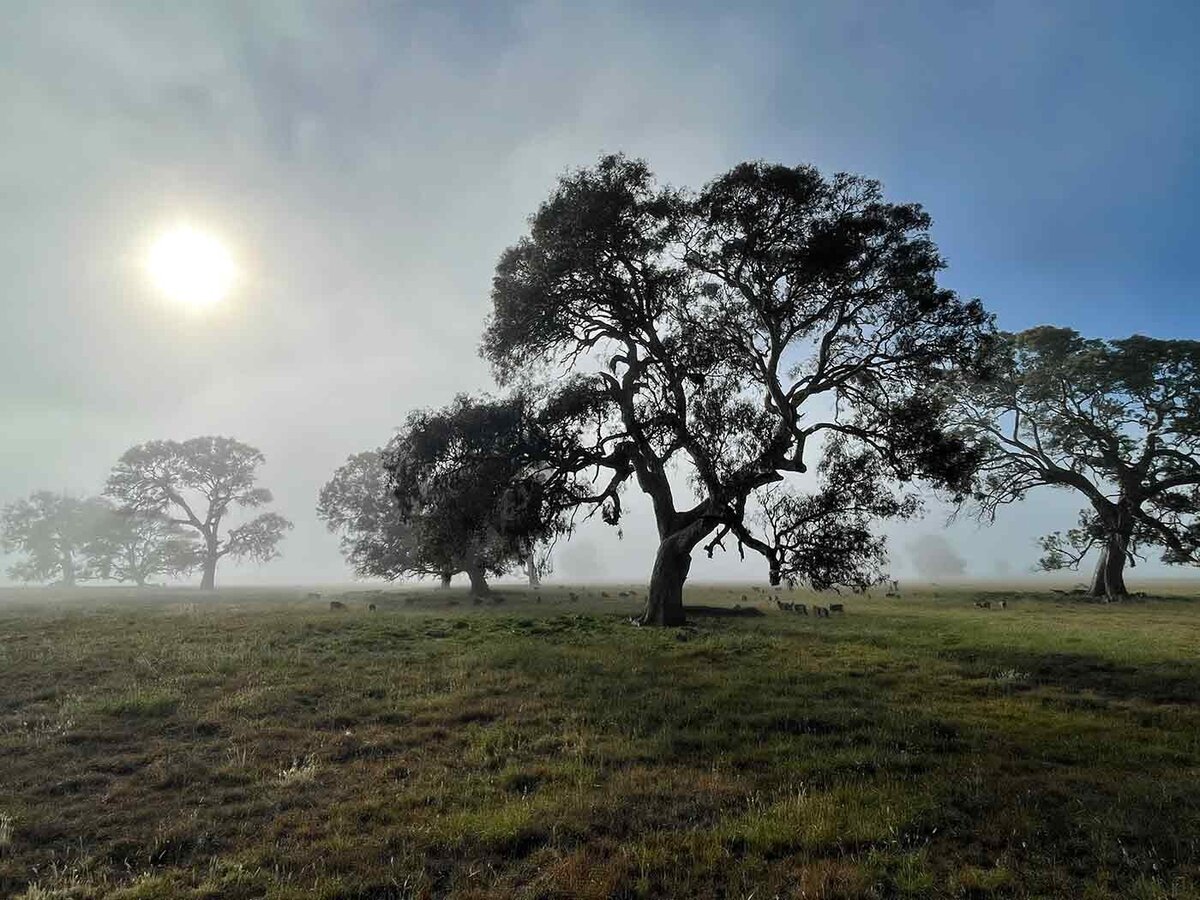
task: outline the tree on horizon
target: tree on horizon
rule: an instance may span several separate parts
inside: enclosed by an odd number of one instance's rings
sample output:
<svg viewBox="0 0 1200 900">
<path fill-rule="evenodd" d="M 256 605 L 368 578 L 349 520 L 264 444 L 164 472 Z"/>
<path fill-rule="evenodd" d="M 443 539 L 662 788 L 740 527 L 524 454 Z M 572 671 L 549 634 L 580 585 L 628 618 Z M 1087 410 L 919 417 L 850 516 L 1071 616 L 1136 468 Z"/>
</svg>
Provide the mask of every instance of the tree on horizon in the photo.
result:
<svg viewBox="0 0 1200 900">
<path fill-rule="evenodd" d="M 85 545 L 87 578 L 132 583 L 142 588 L 154 576 L 181 577 L 192 572 L 202 564 L 200 545 L 187 529 L 159 510 L 129 510 L 110 506 L 105 515 L 99 517 L 94 534 Z"/>
<path fill-rule="evenodd" d="M 1167 565 L 1200 564 L 1200 341 L 1160 340 L 1139 335 L 1113 340 L 1086 338 L 1069 328 L 1046 325 L 1004 336 L 996 346 L 987 377 L 954 386 L 956 421 L 978 439 L 986 454 L 969 507 L 984 521 L 993 521 L 999 510 L 1043 486 L 1077 492 L 1087 504 L 1074 528 L 1052 532 L 1041 540 L 1043 569 L 1077 568 L 1092 550 L 1099 551 L 1089 593 L 1116 600 L 1129 594 L 1123 572 L 1152 547 L 1160 548 Z"/>
<path fill-rule="evenodd" d="M 214 589 L 217 565 L 222 558 L 249 559 L 265 562 L 278 556 L 277 546 L 292 523 L 278 513 L 266 512 L 243 524 L 222 530 L 228 516 L 237 508 L 256 509 L 272 501 L 270 490 L 256 486 L 257 469 L 265 460 L 260 450 L 229 437 L 204 436 L 182 441 L 158 440 L 136 445 L 125 452 L 111 472 L 104 492 L 130 511 L 162 514 L 175 524 L 194 531 L 198 535 L 202 589 Z"/>
<path fill-rule="evenodd" d="M 532 423 L 527 419 L 531 407 L 525 398 L 479 399 L 461 395 L 445 408 L 414 411 L 387 447 L 350 456 L 319 493 L 318 514 L 332 531 L 340 532 L 342 552 L 358 575 L 387 578 L 436 576 L 446 586 L 455 574 L 467 574 L 473 594 L 489 594 L 488 577 L 503 575 L 518 567 L 538 575 L 546 571 L 547 547 L 570 526 L 564 514 L 575 502 L 555 494 L 558 485 L 544 483 L 530 449 Z"/>
<path fill-rule="evenodd" d="M 101 498 L 77 498 L 68 494 L 39 490 L 20 500 L 7 504 L 0 512 L 0 546 L 7 552 L 22 553 L 25 559 L 12 565 L 8 570 L 11 577 L 21 581 L 32 582 L 57 580 L 61 585 L 70 587 L 87 577 L 87 546 L 96 534 L 99 521 L 110 510 Z"/>
</svg>

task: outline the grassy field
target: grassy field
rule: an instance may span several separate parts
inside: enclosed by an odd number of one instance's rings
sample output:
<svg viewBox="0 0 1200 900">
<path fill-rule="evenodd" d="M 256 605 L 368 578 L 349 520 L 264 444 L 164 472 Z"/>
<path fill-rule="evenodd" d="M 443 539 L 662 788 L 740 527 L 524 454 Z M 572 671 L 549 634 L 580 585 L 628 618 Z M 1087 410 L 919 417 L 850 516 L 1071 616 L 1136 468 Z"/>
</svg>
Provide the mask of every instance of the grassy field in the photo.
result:
<svg viewBox="0 0 1200 900">
<path fill-rule="evenodd" d="M 0 595 L 0 897 L 321 898 L 945 897 L 1200 898 L 1200 604 L 1182 595 L 1113 606 L 1080 603 L 1059 595 L 991 591 L 1008 609 L 978 609 L 981 589 L 931 589 L 890 599 L 846 598 L 846 615 L 820 620 L 777 611 L 759 589 L 697 586 L 687 602 L 715 607 L 683 630 L 638 629 L 627 622 L 639 601 L 630 587 L 506 589 L 504 603 L 476 605 L 458 591 L 327 592 L 222 590 L 212 597 L 186 591 L 12 591 Z"/>
</svg>

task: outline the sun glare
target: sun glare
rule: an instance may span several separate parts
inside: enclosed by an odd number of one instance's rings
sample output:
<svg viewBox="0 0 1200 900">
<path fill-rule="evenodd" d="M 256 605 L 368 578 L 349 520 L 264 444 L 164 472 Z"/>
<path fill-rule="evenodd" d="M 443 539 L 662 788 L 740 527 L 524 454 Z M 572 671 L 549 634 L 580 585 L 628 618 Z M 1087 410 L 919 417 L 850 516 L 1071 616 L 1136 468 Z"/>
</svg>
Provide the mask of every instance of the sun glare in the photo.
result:
<svg viewBox="0 0 1200 900">
<path fill-rule="evenodd" d="M 224 299 L 230 293 L 236 273 L 232 256 L 223 244 L 210 234 L 189 226 L 178 226 L 162 234 L 151 246 L 148 259 L 148 270 L 154 286 L 170 299 L 189 306 L 200 307 L 212 305 Z"/>
</svg>

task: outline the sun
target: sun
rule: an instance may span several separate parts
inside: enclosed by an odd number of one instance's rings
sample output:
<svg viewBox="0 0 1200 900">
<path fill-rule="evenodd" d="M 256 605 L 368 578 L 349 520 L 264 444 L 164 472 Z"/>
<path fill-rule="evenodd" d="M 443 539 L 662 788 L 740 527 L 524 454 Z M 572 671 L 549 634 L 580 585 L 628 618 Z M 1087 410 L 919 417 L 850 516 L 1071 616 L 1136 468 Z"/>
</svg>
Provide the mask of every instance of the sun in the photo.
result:
<svg viewBox="0 0 1200 900">
<path fill-rule="evenodd" d="M 150 247 L 147 263 L 148 272 L 155 287 L 171 300 L 193 307 L 204 307 L 216 304 L 228 296 L 237 274 L 233 259 L 227 248 L 211 234 L 188 225 L 178 225 L 161 234 Z"/>
</svg>

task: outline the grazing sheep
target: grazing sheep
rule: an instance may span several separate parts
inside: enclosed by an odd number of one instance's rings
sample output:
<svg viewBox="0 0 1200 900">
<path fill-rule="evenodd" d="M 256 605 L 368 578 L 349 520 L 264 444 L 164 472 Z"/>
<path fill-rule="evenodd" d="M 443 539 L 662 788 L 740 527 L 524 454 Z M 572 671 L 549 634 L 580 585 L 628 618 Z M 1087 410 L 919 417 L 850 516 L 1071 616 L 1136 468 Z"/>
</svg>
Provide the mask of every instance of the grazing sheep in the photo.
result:
<svg viewBox="0 0 1200 900">
<path fill-rule="evenodd" d="M 1003 609 L 1007 609 L 1007 599 L 1001 599 L 998 603 L 999 608 Z"/>
<path fill-rule="evenodd" d="M 803 603 L 793 603 L 792 606 L 793 610 L 799 614 L 807 616 L 809 614 L 807 605 Z"/>
<path fill-rule="evenodd" d="M 845 612 L 844 604 L 838 603 L 831 603 L 829 606 L 830 613 L 840 613 L 844 614 Z"/>
<path fill-rule="evenodd" d="M 990 601 L 975 601 L 974 606 L 977 608 L 986 609 L 990 609 L 991 605 Z"/>
<path fill-rule="evenodd" d="M 824 617 L 829 617 L 830 614 L 828 609 L 825 607 L 817 605 L 814 605 L 813 610 L 817 618 Z"/>
<path fill-rule="evenodd" d="M 344 610 L 346 609 L 345 604 L 339 601 L 334 600 L 329 602 L 329 607 L 331 611 Z"/>
<path fill-rule="evenodd" d="M 370 603 L 368 606 L 368 611 L 373 612 L 375 612 L 377 608 L 375 603 Z"/>
</svg>

